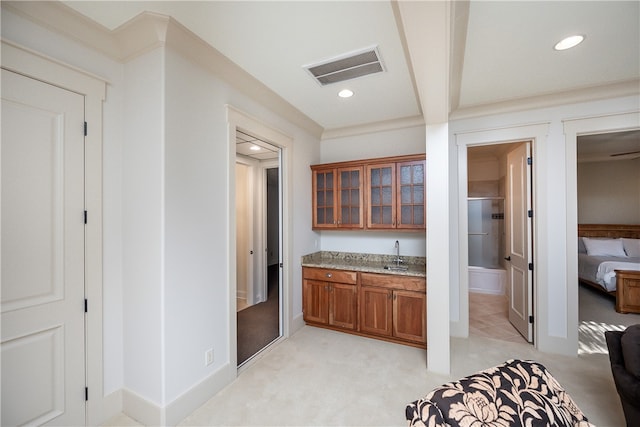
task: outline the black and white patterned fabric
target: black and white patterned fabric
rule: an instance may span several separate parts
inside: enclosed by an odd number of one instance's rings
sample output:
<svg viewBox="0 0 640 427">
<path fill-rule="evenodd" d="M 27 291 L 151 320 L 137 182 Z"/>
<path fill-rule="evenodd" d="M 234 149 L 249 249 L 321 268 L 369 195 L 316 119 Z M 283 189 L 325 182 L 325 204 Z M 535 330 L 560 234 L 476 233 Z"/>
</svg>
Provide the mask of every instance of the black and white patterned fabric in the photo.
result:
<svg viewBox="0 0 640 427">
<path fill-rule="evenodd" d="M 410 427 L 470 427 L 493 426 L 497 427 L 530 426 L 560 426 L 583 427 L 592 426 L 572 399 L 543 365 L 532 361 L 510 360 L 503 364 L 441 386 L 428 393 L 424 398 L 407 405 L 406 416 Z"/>
</svg>

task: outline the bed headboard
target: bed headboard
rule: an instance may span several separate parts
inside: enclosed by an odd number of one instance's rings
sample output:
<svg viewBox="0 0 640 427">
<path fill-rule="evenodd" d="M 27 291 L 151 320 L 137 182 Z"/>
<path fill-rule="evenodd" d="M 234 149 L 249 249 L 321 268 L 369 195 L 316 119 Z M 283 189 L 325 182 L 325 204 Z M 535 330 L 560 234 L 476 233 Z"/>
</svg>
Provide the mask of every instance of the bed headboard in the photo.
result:
<svg viewBox="0 0 640 427">
<path fill-rule="evenodd" d="M 640 238 L 640 225 L 602 224 L 578 224 L 578 237 L 600 237 L 619 238 L 623 237 L 630 238 Z"/>
</svg>

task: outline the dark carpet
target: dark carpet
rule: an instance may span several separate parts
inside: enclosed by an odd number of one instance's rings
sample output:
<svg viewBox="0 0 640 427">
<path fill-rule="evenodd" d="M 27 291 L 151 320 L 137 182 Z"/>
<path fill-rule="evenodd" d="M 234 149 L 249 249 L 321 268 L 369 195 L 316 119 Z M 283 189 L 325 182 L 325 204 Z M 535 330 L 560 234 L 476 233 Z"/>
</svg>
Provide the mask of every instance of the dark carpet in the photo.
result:
<svg viewBox="0 0 640 427">
<path fill-rule="evenodd" d="M 237 313 L 237 355 L 238 365 L 240 365 L 255 354 L 279 337 L 279 281 L 278 279 L 279 269 L 277 265 L 269 266 L 268 273 L 268 288 L 267 301 L 253 305 Z"/>
</svg>

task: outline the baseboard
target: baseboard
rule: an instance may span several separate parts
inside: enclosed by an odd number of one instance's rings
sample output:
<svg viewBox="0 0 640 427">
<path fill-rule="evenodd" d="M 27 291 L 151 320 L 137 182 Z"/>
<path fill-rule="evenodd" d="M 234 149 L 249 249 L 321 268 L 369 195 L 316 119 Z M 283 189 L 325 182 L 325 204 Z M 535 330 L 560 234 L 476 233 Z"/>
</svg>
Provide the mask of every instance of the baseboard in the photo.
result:
<svg viewBox="0 0 640 427">
<path fill-rule="evenodd" d="M 151 426 L 175 426 L 192 413 L 225 387 L 235 380 L 237 373 L 237 368 L 227 364 L 193 387 L 178 397 L 166 407 L 162 408 L 129 390 L 122 389 L 122 412 L 131 418 L 144 425 Z"/>
<path fill-rule="evenodd" d="M 296 332 L 302 328 L 305 324 L 302 313 L 300 313 L 300 314 L 292 318 L 289 327 L 289 336 L 293 335 Z"/>
<path fill-rule="evenodd" d="M 138 422 L 148 426 L 161 426 L 165 425 L 164 418 L 164 412 L 162 408 L 131 391 L 127 389 L 123 389 L 122 392 L 123 413 Z"/>
<path fill-rule="evenodd" d="M 199 383 L 195 385 L 172 401 L 165 409 L 166 413 L 166 425 L 175 426 L 192 413 L 225 387 L 234 381 L 237 376 L 237 367 L 227 364 L 222 367 Z"/>
<path fill-rule="evenodd" d="M 122 390 L 120 389 L 102 397 L 100 404 L 100 409 L 99 414 L 93 414 L 89 413 L 89 425 L 103 425 L 105 422 L 123 412 L 123 405 Z"/>
</svg>

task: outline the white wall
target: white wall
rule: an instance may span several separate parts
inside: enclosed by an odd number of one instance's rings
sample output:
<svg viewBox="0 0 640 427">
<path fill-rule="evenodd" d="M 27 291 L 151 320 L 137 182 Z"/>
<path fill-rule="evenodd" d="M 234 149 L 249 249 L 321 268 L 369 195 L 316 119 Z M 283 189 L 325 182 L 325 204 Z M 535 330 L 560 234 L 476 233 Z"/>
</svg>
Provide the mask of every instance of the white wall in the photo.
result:
<svg viewBox="0 0 640 427">
<path fill-rule="evenodd" d="M 424 125 L 392 130 L 321 140 L 321 163 L 326 163 L 383 157 L 425 153 L 425 127 Z"/>
<path fill-rule="evenodd" d="M 425 236 L 425 232 L 383 231 L 323 231 L 319 232 L 321 243 L 321 250 L 326 251 L 351 252 L 373 254 L 396 255 L 395 240 L 400 242 L 400 256 L 426 256 Z"/>
<path fill-rule="evenodd" d="M 577 276 L 569 275 L 568 268 L 576 254 L 567 250 L 572 243 L 567 240 L 567 224 L 571 223 L 571 212 L 576 210 L 567 204 L 576 190 L 568 188 L 570 183 L 575 181 L 576 168 L 575 153 L 568 152 L 567 147 L 573 146 L 566 139 L 563 124 L 570 119 L 586 117 L 599 117 L 638 110 L 639 97 L 624 97 L 614 99 L 452 121 L 450 125 L 451 134 L 450 141 L 451 147 L 460 159 L 466 159 L 466 147 L 455 145 L 460 138 L 477 142 L 496 142 L 504 140 L 505 135 L 517 135 L 520 139 L 528 136 L 517 130 L 537 127 L 546 129 L 533 144 L 534 240 L 536 289 L 534 300 L 538 348 L 545 351 L 576 355 L 577 349 Z M 466 285 L 461 277 L 457 283 L 452 282 L 451 287 L 460 291 L 460 300 L 451 302 L 457 306 L 452 308 L 452 333 L 465 335 L 468 319 L 463 314 L 468 308 L 468 301 L 462 296 L 466 289 L 460 289 L 460 284 Z M 460 250 L 467 247 L 459 237 L 451 242 L 456 246 L 451 259 L 453 265 L 462 265 L 461 260 L 467 260 Z M 457 204 L 451 211 L 452 221 L 461 222 Z M 457 171 L 451 179 L 458 181 L 462 175 L 456 164 Z M 459 199 L 464 196 L 459 190 L 450 195 Z M 460 182 L 454 182 L 450 188 L 461 190 Z"/>
<path fill-rule="evenodd" d="M 578 163 L 577 173 L 578 191 L 578 223 L 585 224 L 640 224 L 640 159 L 630 160 Z"/>
<path fill-rule="evenodd" d="M 164 191 L 165 169 L 164 101 L 165 96 L 162 70 L 165 58 L 163 49 L 156 49 L 125 64 L 124 92 L 125 96 L 124 110 L 123 187 L 122 192 L 123 220 L 123 324 L 124 384 L 127 389 L 144 398 L 156 403 L 162 403 L 164 352 L 163 340 L 164 328 L 164 259 L 165 196 Z"/>
<path fill-rule="evenodd" d="M 319 163 L 326 163 L 374 158 L 392 156 L 425 153 L 425 126 L 412 127 L 338 138 L 326 139 L 321 142 L 321 158 Z M 355 252 L 374 254 L 395 254 L 394 244 L 397 239 L 400 243 L 401 256 L 425 256 L 426 252 L 425 237 L 425 231 L 417 232 L 345 231 L 330 231 L 325 230 L 316 232 L 315 245 L 311 252 L 322 250 L 326 251 Z M 311 186 L 309 186 L 309 193 L 306 197 L 310 199 Z"/>
<path fill-rule="evenodd" d="M 76 42 L 51 32 L 2 8 L 2 37 L 103 77 L 109 82 L 103 117 L 104 217 L 104 320 L 104 393 L 123 391 L 125 409 L 143 409 L 139 415 L 152 424 L 162 423 L 166 407 L 175 416 L 187 409 L 182 398 L 194 392 L 205 399 L 211 396 L 211 388 L 201 387 L 230 363 L 230 283 L 227 275 L 230 262 L 227 205 L 230 178 L 226 104 L 231 104 L 292 137 L 294 145 L 287 154 L 292 157 L 285 184 L 294 212 L 288 225 L 288 255 L 291 262 L 285 270 L 291 293 L 289 314 L 295 320 L 287 333 L 301 326 L 301 270 L 298 259 L 312 248 L 314 235 L 311 230 L 310 164 L 319 161 L 319 140 L 231 87 L 170 49 L 157 48 L 122 64 Z M 215 363 L 204 367 L 204 351 L 209 348 L 215 349 Z M 236 366 L 228 367 L 235 377 Z"/>
</svg>

